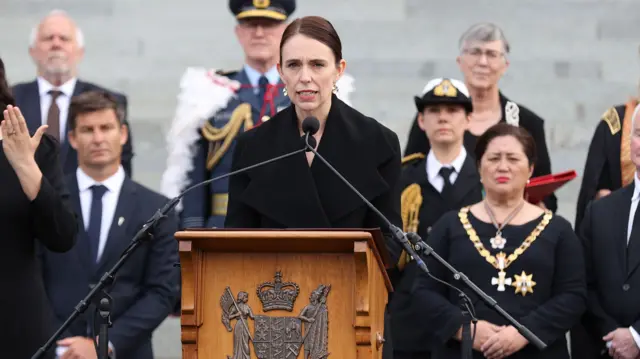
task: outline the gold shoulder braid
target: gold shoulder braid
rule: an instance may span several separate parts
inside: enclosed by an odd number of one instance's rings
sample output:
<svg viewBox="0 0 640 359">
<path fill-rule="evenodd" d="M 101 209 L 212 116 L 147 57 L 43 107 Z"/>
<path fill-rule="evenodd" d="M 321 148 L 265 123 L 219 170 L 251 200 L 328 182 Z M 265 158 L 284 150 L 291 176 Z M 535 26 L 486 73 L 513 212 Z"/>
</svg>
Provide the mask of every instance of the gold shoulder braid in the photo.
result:
<svg viewBox="0 0 640 359">
<path fill-rule="evenodd" d="M 609 128 L 612 135 L 614 135 L 618 132 L 619 132 L 621 128 L 621 124 L 620 119 L 616 110 L 615 107 L 610 107 L 602 116 L 602 120 L 606 122 Z"/>
<path fill-rule="evenodd" d="M 499 271 L 498 276 L 491 279 L 491 284 L 498 286 L 497 291 L 506 291 L 506 285 L 515 287 L 515 293 L 525 296 L 529 293 L 533 293 L 533 287 L 537 284 L 532 278 L 532 274 L 526 274 L 523 270 L 520 275 L 515 275 L 514 278 L 507 278 L 504 270 L 529 248 L 539 235 L 546 227 L 554 215 L 551 211 L 545 210 L 544 217 L 536 227 L 525 240 L 512 254 L 508 255 L 501 251 L 497 255 L 493 256 L 484 246 L 476 232 L 473 228 L 468 219 L 469 206 L 462 208 L 459 212 L 459 218 L 470 239 L 481 256 L 495 268 Z"/>
<path fill-rule="evenodd" d="M 402 165 L 404 165 L 415 160 L 420 160 L 425 158 L 426 157 L 425 154 L 421 153 L 417 152 L 419 153 L 414 153 L 403 157 L 401 161 Z"/>
<path fill-rule="evenodd" d="M 242 103 L 233 111 L 227 124 L 221 128 L 215 128 L 208 120 L 201 131 L 204 138 L 210 142 L 206 165 L 209 171 L 217 164 L 228 149 L 232 142 L 238 134 L 241 126 L 244 124 L 245 131 L 253 127 L 251 105 L 247 103 Z"/>
<path fill-rule="evenodd" d="M 421 188 L 418 184 L 414 183 L 405 188 L 401 195 L 401 215 L 403 223 L 403 228 L 404 232 L 410 232 L 417 233 L 419 222 L 419 213 L 423 199 L 421 193 Z M 410 260 L 408 255 L 403 249 L 398 263 L 398 267 L 401 271 Z"/>
</svg>

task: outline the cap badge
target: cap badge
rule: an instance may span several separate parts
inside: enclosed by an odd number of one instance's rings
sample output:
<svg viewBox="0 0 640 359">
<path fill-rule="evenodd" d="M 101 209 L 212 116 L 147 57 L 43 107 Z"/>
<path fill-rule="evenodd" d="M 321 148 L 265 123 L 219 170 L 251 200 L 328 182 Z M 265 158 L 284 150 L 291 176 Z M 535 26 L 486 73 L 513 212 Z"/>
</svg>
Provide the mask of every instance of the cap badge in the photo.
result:
<svg viewBox="0 0 640 359">
<path fill-rule="evenodd" d="M 457 90 L 455 86 L 448 80 L 443 80 L 438 86 L 434 88 L 434 95 L 437 96 L 456 97 L 457 95 Z"/>
<path fill-rule="evenodd" d="M 259 9 L 264 9 L 270 6 L 270 0 L 253 0 L 253 6 Z"/>
</svg>

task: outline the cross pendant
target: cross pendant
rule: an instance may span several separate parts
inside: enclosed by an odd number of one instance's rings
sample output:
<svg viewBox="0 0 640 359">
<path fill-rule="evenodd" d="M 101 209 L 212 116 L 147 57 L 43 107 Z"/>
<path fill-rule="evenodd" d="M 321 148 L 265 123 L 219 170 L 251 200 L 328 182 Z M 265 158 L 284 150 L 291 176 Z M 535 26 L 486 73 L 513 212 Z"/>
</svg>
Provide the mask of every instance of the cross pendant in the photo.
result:
<svg viewBox="0 0 640 359">
<path fill-rule="evenodd" d="M 493 277 L 491 280 L 491 284 L 494 285 L 498 285 L 498 286 L 497 290 L 502 292 L 506 290 L 506 285 L 510 286 L 512 282 L 512 278 L 506 278 L 506 274 L 504 271 L 500 271 L 498 277 L 499 278 Z"/>
</svg>

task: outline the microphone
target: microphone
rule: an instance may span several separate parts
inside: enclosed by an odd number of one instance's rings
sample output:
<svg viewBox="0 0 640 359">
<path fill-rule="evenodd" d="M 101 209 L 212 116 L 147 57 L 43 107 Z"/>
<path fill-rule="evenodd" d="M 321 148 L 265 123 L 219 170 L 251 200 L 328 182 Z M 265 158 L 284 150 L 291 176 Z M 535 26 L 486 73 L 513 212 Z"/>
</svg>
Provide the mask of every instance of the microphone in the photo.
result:
<svg viewBox="0 0 640 359">
<path fill-rule="evenodd" d="M 452 272 L 454 279 L 461 280 L 482 299 L 488 305 L 493 308 L 506 319 L 531 343 L 541 350 L 546 349 L 546 344 L 528 329 L 518 322 L 499 306 L 497 302 L 485 293 L 464 274 L 457 270 L 441 257 L 415 233 L 411 233 L 407 234 L 392 223 L 322 156 L 315 149 L 308 141 L 311 137 L 307 134 L 305 138 L 307 141 L 306 145 L 308 150 L 314 153 L 315 157 L 320 159 L 325 165 L 349 187 L 355 194 L 359 196 L 369 209 L 372 210 L 381 221 L 390 231 L 394 239 L 398 241 L 404 248 L 408 255 L 412 256 L 419 268 L 432 278 L 455 289 L 460 293 L 461 307 L 468 308 L 472 302 L 469 297 L 460 290 L 439 279 L 432 276 L 424 262 L 414 249 L 414 244 L 422 253 L 432 256 L 441 264 Z M 319 129 L 319 121 L 314 117 L 306 117 L 302 123 L 303 129 L 308 129 L 310 134 L 315 129 Z M 474 313 L 474 309 L 463 309 L 463 314 L 472 315 L 472 321 L 476 322 Z"/>
<path fill-rule="evenodd" d="M 320 124 L 317 118 L 312 116 L 309 116 L 304 119 L 302 123 L 302 128 L 305 133 L 305 137 L 307 149 L 312 152 L 336 175 L 357 195 L 359 196 L 369 209 L 373 211 L 377 216 L 386 226 L 394 237 L 404 248 L 406 252 L 414 257 L 419 267 L 425 271 L 428 272 L 426 265 L 413 249 L 412 246 L 404 232 L 399 228 L 394 225 L 372 204 L 347 180 L 327 161 L 315 150 L 315 142 L 312 146 L 308 139 L 313 138 L 310 134 L 314 134 L 319 130 Z"/>
<path fill-rule="evenodd" d="M 90 303 L 96 302 L 95 298 L 100 291 L 103 298 L 108 298 L 105 288 L 109 287 L 113 283 L 116 273 L 125 263 L 131 255 L 145 240 L 149 240 L 153 238 L 151 231 L 158 223 L 161 219 L 166 218 L 168 213 L 172 210 L 187 193 L 197 188 L 225 178 L 251 170 L 308 151 L 306 147 L 314 138 L 309 135 L 312 129 L 309 130 L 301 139 L 305 140 L 304 147 L 286 154 L 267 160 L 203 181 L 193 185 L 185 190 L 177 196 L 171 199 L 148 220 L 136 234 L 129 245 L 124 251 L 117 263 L 107 272 L 102 276 L 100 280 L 82 300 L 76 306 L 71 314 L 63 324 L 33 356 L 31 359 L 36 359 L 41 358 L 52 346 L 60 335 L 67 330 L 70 326 L 87 308 Z M 103 335 L 101 329 L 100 342 L 103 338 L 107 339 L 107 335 Z M 102 300 L 97 302 L 102 304 Z"/>
<path fill-rule="evenodd" d="M 302 130 L 304 133 L 305 144 L 315 149 L 317 145 L 317 141 L 313 136 L 319 130 L 320 124 L 316 117 L 310 116 L 304 119 L 301 126 Z M 306 152 L 309 152 L 311 150 L 308 148 L 306 148 Z"/>
</svg>

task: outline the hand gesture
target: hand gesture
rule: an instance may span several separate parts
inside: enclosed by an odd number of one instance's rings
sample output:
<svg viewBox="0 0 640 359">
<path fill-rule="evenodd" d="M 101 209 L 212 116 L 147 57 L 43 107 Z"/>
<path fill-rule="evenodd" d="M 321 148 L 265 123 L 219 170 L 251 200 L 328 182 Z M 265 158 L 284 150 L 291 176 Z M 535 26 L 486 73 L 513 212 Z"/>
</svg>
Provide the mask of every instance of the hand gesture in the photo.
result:
<svg viewBox="0 0 640 359">
<path fill-rule="evenodd" d="M 626 328 L 619 328 L 605 335 L 602 339 L 607 342 L 611 341 L 611 345 L 609 348 L 609 354 L 612 358 L 629 359 L 635 359 L 640 355 L 640 351 L 631 333 L 630 329 Z"/>
<path fill-rule="evenodd" d="M 507 326 L 488 339 L 482 346 L 480 350 L 487 359 L 501 359 L 507 357 L 520 350 L 528 344 L 528 340 L 521 335 L 513 326 Z"/>
<path fill-rule="evenodd" d="M 5 155 L 14 170 L 22 166 L 27 166 L 35 163 L 34 155 L 37 148 L 45 131 L 48 126 L 44 125 L 37 130 L 33 137 L 30 137 L 25 120 L 18 108 L 10 105 L 4 111 L 4 119 L 0 124 L 2 139 L 2 144 Z"/>
</svg>

